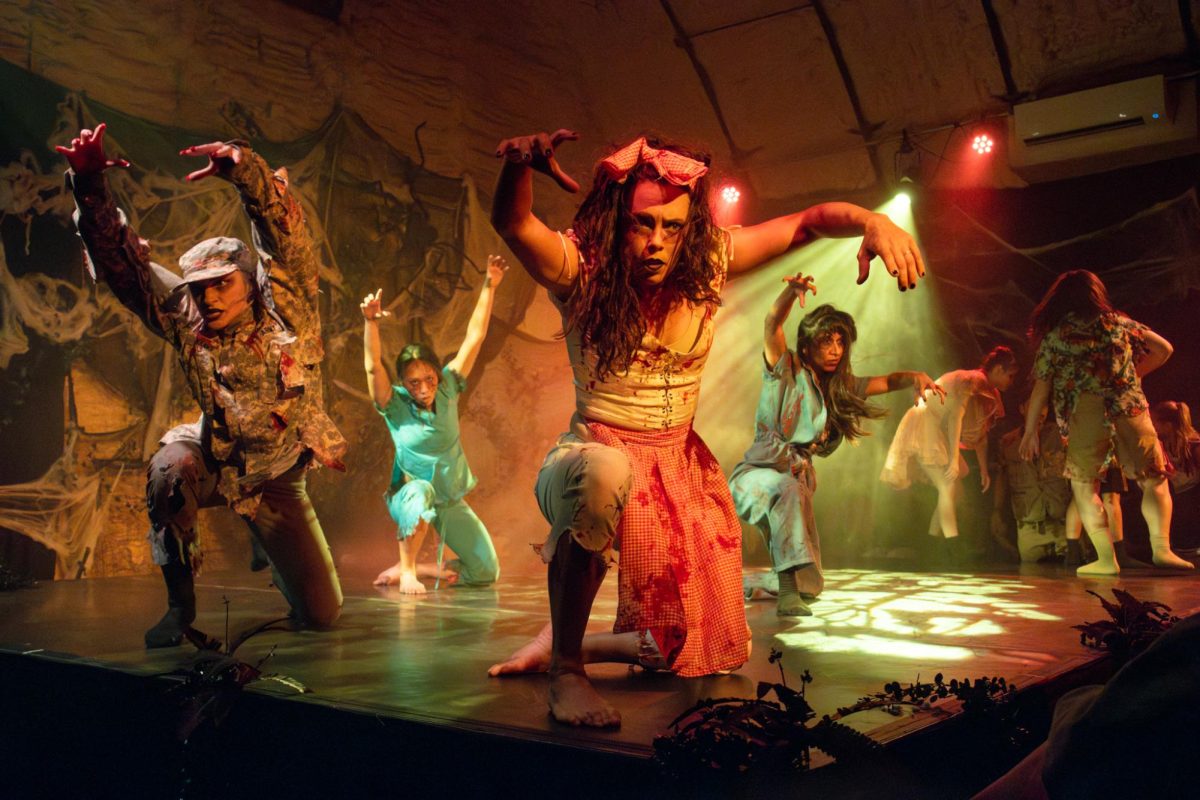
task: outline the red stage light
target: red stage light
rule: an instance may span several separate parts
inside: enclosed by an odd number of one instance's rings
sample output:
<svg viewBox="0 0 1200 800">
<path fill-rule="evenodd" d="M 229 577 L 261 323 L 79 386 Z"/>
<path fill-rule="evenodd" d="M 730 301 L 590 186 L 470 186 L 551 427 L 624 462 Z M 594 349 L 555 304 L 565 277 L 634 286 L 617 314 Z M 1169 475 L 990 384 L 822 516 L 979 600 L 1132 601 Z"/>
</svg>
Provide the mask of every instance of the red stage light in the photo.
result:
<svg viewBox="0 0 1200 800">
<path fill-rule="evenodd" d="M 731 205 L 739 202 L 740 198 L 740 192 L 734 185 L 726 185 L 721 190 L 721 197 L 724 202 Z"/>
<path fill-rule="evenodd" d="M 994 148 L 994 142 L 991 137 L 986 134 L 979 134 L 974 137 L 972 144 L 972 149 L 979 155 L 983 155 L 990 154 Z"/>
</svg>

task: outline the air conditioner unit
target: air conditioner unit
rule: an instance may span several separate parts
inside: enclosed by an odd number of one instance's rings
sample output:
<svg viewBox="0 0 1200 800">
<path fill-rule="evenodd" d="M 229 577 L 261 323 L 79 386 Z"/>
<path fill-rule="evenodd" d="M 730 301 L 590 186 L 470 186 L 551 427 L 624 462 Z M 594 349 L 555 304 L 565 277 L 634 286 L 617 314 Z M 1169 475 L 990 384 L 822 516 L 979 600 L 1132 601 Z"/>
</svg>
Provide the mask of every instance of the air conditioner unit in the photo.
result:
<svg viewBox="0 0 1200 800">
<path fill-rule="evenodd" d="M 1195 79 L 1168 82 L 1160 75 L 1016 105 L 1009 121 L 1008 151 L 1011 170 L 1029 182 L 1041 182 L 1100 172 L 1200 152 L 1200 139 L 1197 135 L 1197 92 Z"/>
</svg>

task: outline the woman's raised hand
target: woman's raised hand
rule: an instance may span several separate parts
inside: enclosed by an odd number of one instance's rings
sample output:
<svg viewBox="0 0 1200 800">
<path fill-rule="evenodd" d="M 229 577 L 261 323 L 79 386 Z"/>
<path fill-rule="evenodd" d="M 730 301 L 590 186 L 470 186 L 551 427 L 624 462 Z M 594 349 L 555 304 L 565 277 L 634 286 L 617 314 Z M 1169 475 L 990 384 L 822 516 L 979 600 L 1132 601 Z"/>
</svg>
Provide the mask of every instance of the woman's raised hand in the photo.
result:
<svg viewBox="0 0 1200 800">
<path fill-rule="evenodd" d="M 815 296 L 817 293 L 817 288 L 815 284 L 815 278 L 812 276 L 806 276 L 798 272 L 796 275 L 784 277 L 782 280 L 787 283 L 793 291 L 798 302 L 802 309 L 805 305 L 805 295 L 810 292 Z"/>
<path fill-rule="evenodd" d="M 55 150 L 65 156 L 75 174 L 92 174 L 99 173 L 110 167 L 116 166 L 125 168 L 129 166 L 129 162 L 122 158 L 110 159 L 106 156 L 103 143 L 106 123 L 101 122 L 94 130 L 82 129 L 78 137 L 74 138 L 69 147 L 56 146 Z"/>
<path fill-rule="evenodd" d="M 498 144 L 495 153 L 496 157 L 505 159 L 516 164 L 523 164 L 554 179 L 565 190 L 572 193 L 579 192 L 579 183 L 562 170 L 555 157 L 555 151 L 563 141 L 577 141 L 579 136 L 576 132 L 565 129 L 560 129 L 551 134 L 540 132 L 532 135 L 520 136 L 501 140 Z"/>
<path fill-rule="evenodd" d="M 185 148 L 180 151 L 180 155 L 199 157 L 206 157 L 210 160 L 207 166 L 191 173 L 185 178 L 189 181 L 196 181 L 212 175 L 225 177 L 232 166 L 240 163 L 242 155 L 241 150 L 236 144 L 221 142 L 212 142 L 206 144 L 196 145 Z"/>
<path fill-rule="evenodd" d="M 360 307 L 363 316 L 366 321 L 377 321 L 383 317 L 390 316 L 390 312 L 382 309 L 381 298 L 382 289 L 380 287 L 375 293 L 371 293 L 364 297 Z"/>
<path fill-rule="evenodd" d="M 504 278 L 509 266 L 505 259 L 499 255 L 490 254 L 488 257 L 486 271 L 488 280 L 493 287 L 498 286 Z"/>
</svg>

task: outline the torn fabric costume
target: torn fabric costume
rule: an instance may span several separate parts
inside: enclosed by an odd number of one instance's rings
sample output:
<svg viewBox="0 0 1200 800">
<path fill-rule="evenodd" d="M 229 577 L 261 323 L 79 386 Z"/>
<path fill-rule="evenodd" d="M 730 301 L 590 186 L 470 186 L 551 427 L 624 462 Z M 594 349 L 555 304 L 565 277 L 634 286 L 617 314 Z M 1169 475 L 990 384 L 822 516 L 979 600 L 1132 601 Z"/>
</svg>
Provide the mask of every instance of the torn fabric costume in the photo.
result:
<svg viewBox="0 0 1200 800">
<path fill-rule="evenodd" d="M 346 443 L 324 409 L 320 364 L 324 356 L 317 305 L 318 264 L 300 205 L 288 191 L 286 171 L 273 172 L 259 156 L 242 146 L 240 162 L 229 168 L 228 178 L 238 191 L 252 225 L 255 245 L 262 259 L 251 267 L 260 300 L 246 319 L 219 332 L 207 332 L 198 305 L 185 283 L 248 266 L 237 263 L 237 239 L 212 239 L 195 246 L 182 260 L 184 280 L 149 260 L 149 245 L 128 227 L 124 213 L 118 209 L 102 173 L 67 175 L 77 203 L 76 223 L 85 246 L 89 270 L 153 331 L 173 346 L 191 393 L 202 409 L 200 421 L 169 430 L 151 463 L 148 491 L 153 559 L 160 566 L 198 567 L 202 556 L 194 529 L 196 508 L 226 504 L 245 519 L 270 556 L 280 588 L 300 617 L 327 625 L 337 617 L 342 595 L 324 536 L 306 493 L 304 473 L 308 467 L 322 464 L 341 469 Z"/>
<path fill-rule="evenodd" d="M 405 387 L 393 384 L 391 400 L 386 407 L 375 406 L 384 419 L 395 447 L 391 482 L 384 499 L 397 526 L 398 539 L 409 539 L 421 519 L 432 524 L 443 544 L 448 545 L 458 557 L 455 567 L 462 585 L 488 585 L 499 578 L 498 558 L 491 538 L 485 526 L 464 499 L 477 483 L 463 452 L 459 423 L 458 398 L 468 385 L 465 378 L 448 366 L 442 368 L 433 409 L 420 408 Z"/>
<path fill-rule="evenodd" d="M 692 427 L 702 371 L 712 344 L 716 307 L 701 306 L 693 310 L 700 322 L 699 334 L 687 353 L 674 350 L 647 331 L 625 374 L 599 376 L 595 353 L 583 347 L 577 329 L 565 337 L 575 379 L 576 406 L 569 432 L 563 434 L 547 456 L 538 475 L 535 495 L 552 529 L 540 553 L 548 564 L 562 535 L 569 535 L 583 548 L 599 555 L 619 550 L 618 607 L 613 633 L 649 631 L 673 672 L 689 678 L 738 667 L 746 660 L 749 635 L 741 592 L 741 530 L 720 465 Z M 720 291 L 730 257 L 727 236 L 715 289 Z M 566 306 L 551 295 L 561 312 Z M 581 262 L 581 275 L 591 267 Z"/>
<path fill-rule="evenodd" d="M 772 369 L 764 362 L 763 382 L 756 412 L 754 442 L 731 474 L 729 482 L 739 517 L 762 532 L 776 573 L 795 569 L 798 591 L 815 596 L 824 589 L 819 542 L 812 501 L 817 483 L 812 458 L 831 455 L 843 441 L 838 431 L 829 425 L 825 399 L 813 374 L 792 350 L 787 350 Z M 855 377 L 852 393 L 865 399 L 869 377 Z"/>
</svg>

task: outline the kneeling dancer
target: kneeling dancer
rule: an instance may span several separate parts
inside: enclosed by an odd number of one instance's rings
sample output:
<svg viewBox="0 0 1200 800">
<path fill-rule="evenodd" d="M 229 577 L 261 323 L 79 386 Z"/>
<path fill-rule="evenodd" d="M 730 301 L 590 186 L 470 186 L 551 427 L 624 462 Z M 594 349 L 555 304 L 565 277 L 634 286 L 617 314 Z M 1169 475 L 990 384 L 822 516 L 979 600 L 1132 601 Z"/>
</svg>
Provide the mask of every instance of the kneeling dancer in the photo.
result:
<svg viewBox="0 0 1200 800">
<path fill-rule="evenodd" d="M 251 223 L 259 258 L 239 239 L 220 237 L 199 242 L 180 258 L 183 279 L 149 260 L 149 244 L 131 230 L 109 191 L 103 170 L 129 163 L 105 157 L 102 124 L 93 131 L 85 129 L 62 151 L 72 168 L 68 174 L 78 208 L 76 220 L 93 277 L 104 280 L 121 302 L 175 349 L 190 390 L 203 411 L 199 422 L 175 427 L 164 436 L 148 467 L 147 500 L 153 561 L 163 570 L 169 610 L 144 636 L 147 648 L 178 645 L 196 617 L 193 576 L 202 561 L 195 525 L 198 508 L 227 505 L 241 516 L 270 559 L 275 581 L 299 622 L 316 627 L 332 626 L 340 614 L 342 594 L 328 545 L 306 490 L 306 471 L 319 464 L 341 469 L 346 443 L 324 409 L 320 365 L 324 355 L 317 304 L 318 263 L 300 204 L 289 191 L 286 170 L 274 171 L 242 142 L 212 143 L 185 148 L 180 155 L 208 157 L 209 165 L 187 176 L 190 181 L 214 175 L 235 185 Z"/>
<path fill-rule="evenodd" d="M 546 287 L 560 311 L 575 380 L 576 414 L 543 463 L 535 488 L 540 508 L 552 527 L 540 554 L 549 565 L 550 623 L 535 640 L 489 672 L 549 671 L 549 707 L 556 720 L 577 725 L 619 725 L 619 713 L 596 693 L 583 671 L 585 662 L 618 661 L 671 670 L 684 678 L 735 669 L 748 658 L 749 634 L 742 601 L 740 526 L 719 464 L 692 428 L 702 370 L 713 339 L 714 320 L 724 281 L 812 241 L 818 235 L 865 236 L 859 255 L 860 282 L 866 279 L 871 258 L 879 253 L 902 290 L 913 286 L 924 269 L 915 242 L 886 217 L 843 202 L 826 204 L 755 226 L 726 232 L 715 224 L 710 206 L 709 157 L 675 144 L 640 138 L 600 161 L 571 231 L 555 233 L 532 214 L 532 172 L 544 172 L 572 193 L 580 188 L 554 160 L 554 148 L 577 135 L 564 130 L 502 140 L 496 154 L 505 159 L 494 198 L 492 222 L 535 281 Z M 583 638 L 591 607 L 614 550 L 620 550 L 618 609 L 613 633 Z"/>
<path fill-rule="evenodd" d="M 861 420 L 883 417 L 883 411 L 865 402 L 867 397 L 911 387 L 916 402 L 921 402 L 928 390 L 944 398 L 945 391 L 923 372 L 905 371 L 876 376 L 854 376 L 850 361 L 857 330 L 853 317 L 827 303 L 811 310 L 798 325 L 795 351 L 788 349 L 783 324 L 797 299 L 803 308 L 806 291 L 817 291 L 812 278 L 799 275 L 783 279 L 788 283 L 767 314 L 764 327 L 763 383 L 756 413 L 755 441 L 730 476 L 730 486 L 739 516 L 763 532 L 779 582 L 776 611 L 779 616 L 811 616 L 807 603 L 821 593 L 824 583 L 813 504 L 816 481 L 813 456 L 830 456 L 844 440 L 852 441 L 865 435 Z"/>
</svg>

